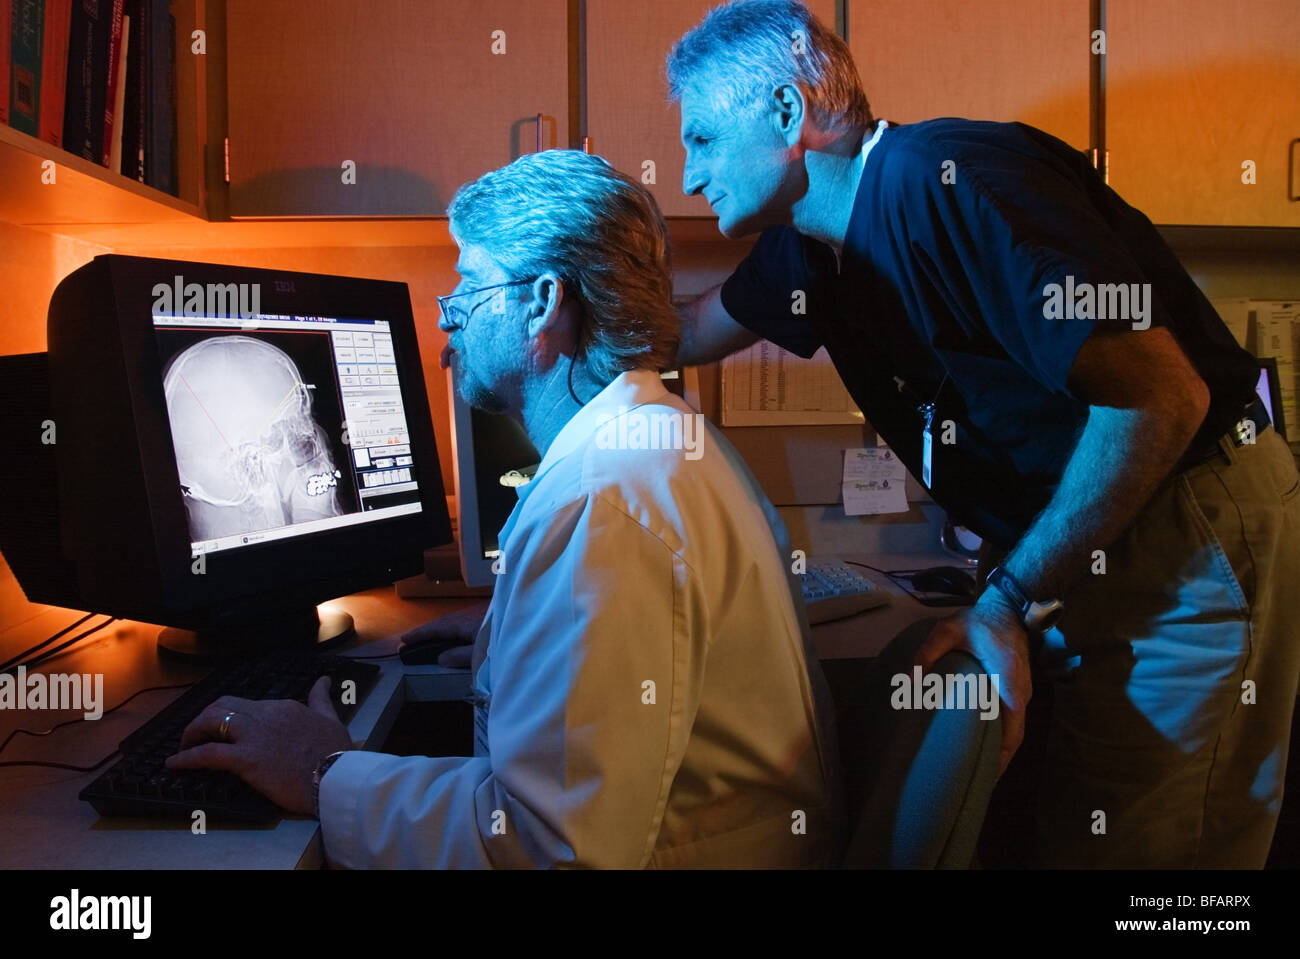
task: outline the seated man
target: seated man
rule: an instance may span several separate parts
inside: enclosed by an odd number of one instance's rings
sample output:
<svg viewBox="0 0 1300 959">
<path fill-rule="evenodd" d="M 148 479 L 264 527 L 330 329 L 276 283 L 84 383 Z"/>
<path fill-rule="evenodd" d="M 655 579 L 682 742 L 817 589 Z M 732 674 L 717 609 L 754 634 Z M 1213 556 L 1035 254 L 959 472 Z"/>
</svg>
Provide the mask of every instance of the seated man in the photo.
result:
<svg viewBox="0 0 1300 959">
<path fill-rule="evenodd" d="M 224 699 L 194 721 L 172 765 L 230 768 L 290 811 L 319 814 L 327 857 L 341 866 L 468 867 L 827 866 L 842 854 L 840 774 L 829 701 L 789 568 L 791 553 L 784 526 L 733 448 L 663 386 L 658 374 L 676 355 L 679 333 L 671 295 L 667 229 L 648 191 L 598 158 L 569 150 L 528 155 L 460 189 L 449 211 L 462 283 L 443 309 L 464 398 L 478 407 L 519 417 L 543 460 L 501 533 L 503 562 L 474 655 L 475 756 L 403 758 L 351 749 L 345 729 L 334 717 L 320 682 L 310 706 Z M 225 742 L 211 742 L 230 712 Z"/>
</svg>

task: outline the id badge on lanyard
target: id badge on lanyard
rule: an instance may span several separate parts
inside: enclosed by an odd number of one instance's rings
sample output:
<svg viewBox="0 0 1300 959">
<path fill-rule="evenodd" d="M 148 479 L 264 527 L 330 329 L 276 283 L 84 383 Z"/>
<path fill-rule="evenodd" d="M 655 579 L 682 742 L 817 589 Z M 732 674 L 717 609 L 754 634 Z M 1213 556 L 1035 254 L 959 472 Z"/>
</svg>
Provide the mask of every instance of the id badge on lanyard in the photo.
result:
<svg viewBox="0 0 1300 959">
<path fill-rule="evenodd" d="M 924 423 L 922 441 L 922 483 L 928 489 L 932 489 L 933 437 L 933 419 L 935 411 L 935 403 L 928 403 L 921 407 L 921 412 L 924 418 Z"/>
</svg>

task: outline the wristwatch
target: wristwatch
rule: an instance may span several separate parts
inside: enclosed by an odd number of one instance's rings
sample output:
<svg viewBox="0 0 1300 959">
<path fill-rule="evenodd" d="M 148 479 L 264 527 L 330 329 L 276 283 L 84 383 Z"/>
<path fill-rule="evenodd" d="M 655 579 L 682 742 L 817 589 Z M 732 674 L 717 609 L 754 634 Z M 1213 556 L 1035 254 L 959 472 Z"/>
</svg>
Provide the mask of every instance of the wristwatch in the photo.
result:
<svg viewBox="0 0 1300 959">
<path fill-rule="evenodd" d="M 1064 602 L 1055 599 L 1042 602 L 1028 600 L 1019 584 L 1005 568 L 998 566 L 989 573 L 986 579 L 988 585 L 996 588 L 1006 596 L 1017 610 L 1023 625 L 1030 632 L 1042 633 L 1051 629 L 1060 619 L 1064 611 Z"/>
<path fill-rule="evenodd" d="M 330 754 L 321 761 L 313 772 L 312 785 L 312 805 L 314 818 L 320 819 L 320 814 L 319 794 L 321 781 L 326 773 L 332 766 L 347 750 L 341 750 Z"/>
</svg>

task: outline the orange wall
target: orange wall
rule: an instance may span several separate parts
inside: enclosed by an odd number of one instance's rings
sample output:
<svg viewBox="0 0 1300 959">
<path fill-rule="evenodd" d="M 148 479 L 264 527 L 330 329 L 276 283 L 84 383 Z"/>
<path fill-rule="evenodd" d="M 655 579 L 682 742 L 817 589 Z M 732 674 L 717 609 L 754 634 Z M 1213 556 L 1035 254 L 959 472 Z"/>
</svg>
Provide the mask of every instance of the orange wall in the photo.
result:
<svg viewBox="0 0 1300 959">
<path fill-rule="evenodd" d="M 46 319 L 49 301 L 54 289 L 62 278 L 100 253 L 109 252 L 106 247 L 23 228 L 0 220 L 0 276 L 4 281 L 3 303 L 0 307 L 0 355 L 42 352 L 46 349 Z"/>
</svg>

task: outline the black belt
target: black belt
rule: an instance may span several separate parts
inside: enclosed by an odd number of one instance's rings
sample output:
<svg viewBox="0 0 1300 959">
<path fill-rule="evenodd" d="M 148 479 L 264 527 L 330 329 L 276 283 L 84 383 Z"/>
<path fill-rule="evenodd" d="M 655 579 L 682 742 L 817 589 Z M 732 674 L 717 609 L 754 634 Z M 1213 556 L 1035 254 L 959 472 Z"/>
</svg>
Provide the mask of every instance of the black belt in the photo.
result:
<svg viewBox="0 0 1300 959">
<path fill-rule="evenodd" d="M 1252 443 L 1271 423 L 1267 408 L 1257 395 L 1244 409 L 1241 416 L 1222 437 L 1217 438 L 1195 451 L 1190 451 L 1183 457 L 1178 472 L 1211 460 L 1221 452 L 1220 443 L 1224 437 L 1238 448 Z M 1243 426 L 1246 420 L 1253 421 L 1253 433 Z"/>
</svg>

